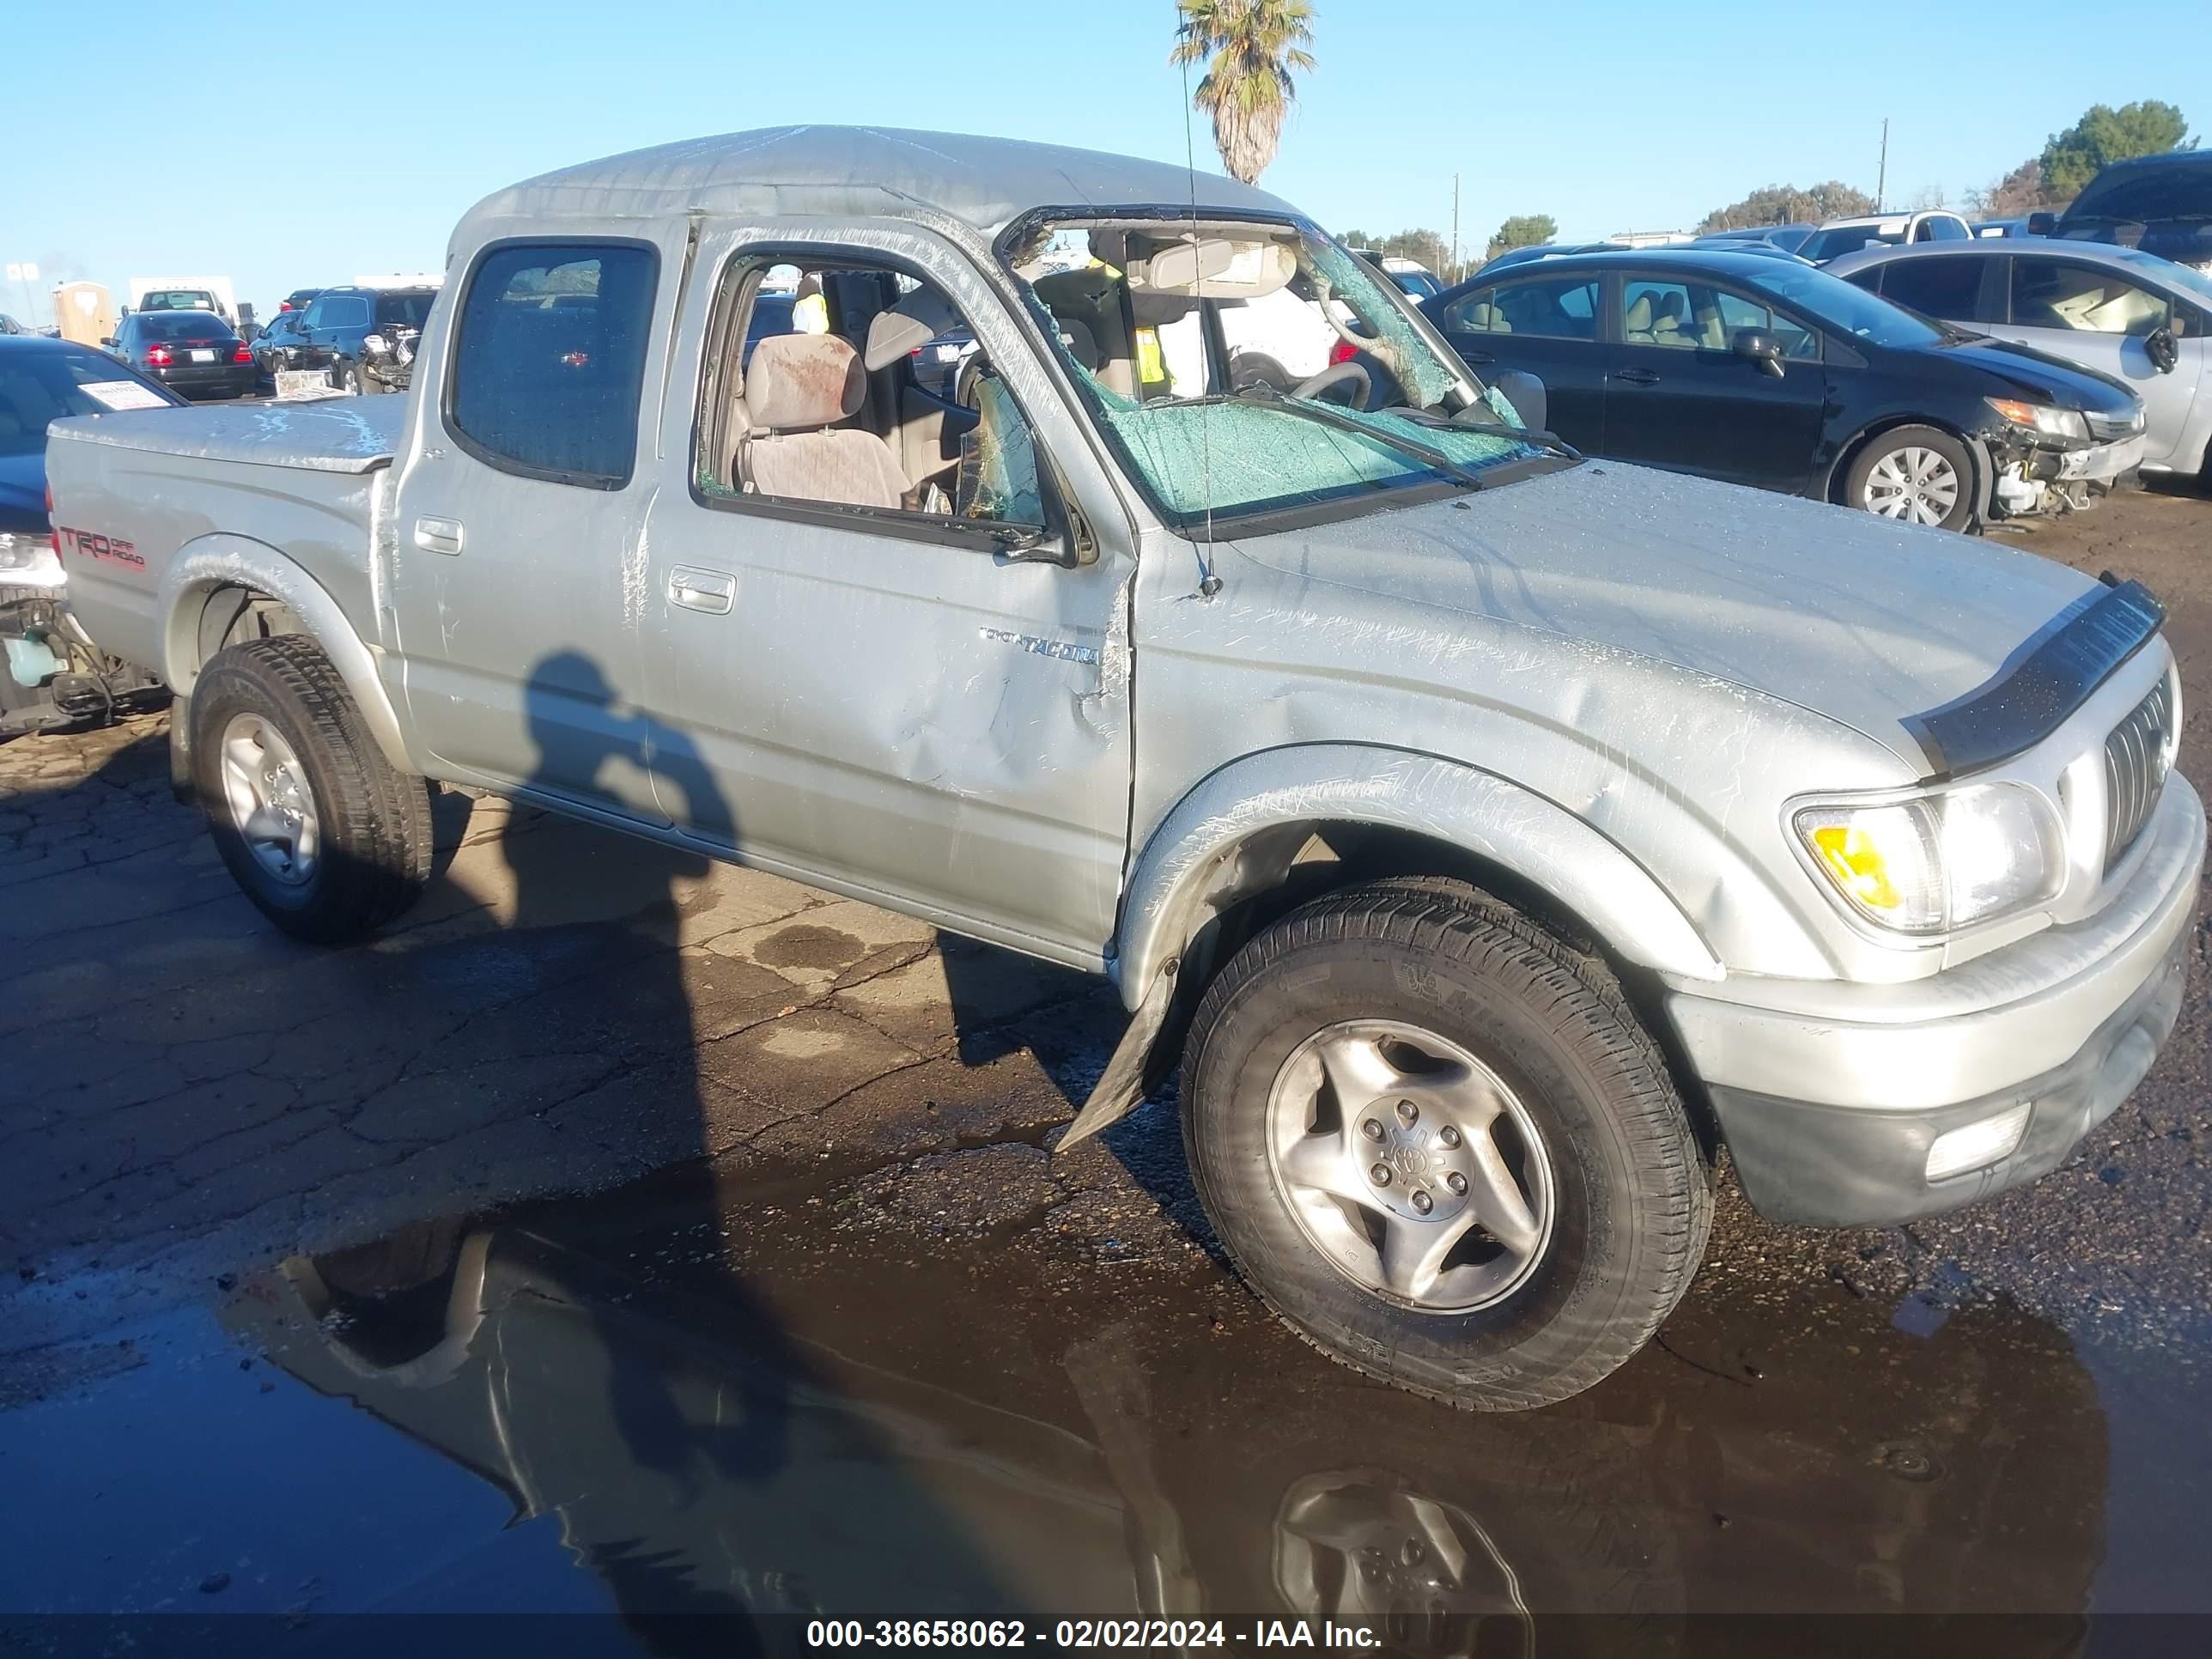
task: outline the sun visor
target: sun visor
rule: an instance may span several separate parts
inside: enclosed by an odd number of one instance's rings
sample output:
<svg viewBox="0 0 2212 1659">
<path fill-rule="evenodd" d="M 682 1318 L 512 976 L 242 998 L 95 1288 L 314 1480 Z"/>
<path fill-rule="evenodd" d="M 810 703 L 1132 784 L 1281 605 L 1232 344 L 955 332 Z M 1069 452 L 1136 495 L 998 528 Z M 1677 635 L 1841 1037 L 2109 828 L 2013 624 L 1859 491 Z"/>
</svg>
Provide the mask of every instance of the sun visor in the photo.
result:
<svg viewBox="0 0 2212 1659">
<path fill-rule="evenodd" d="M 1269 295 L 1285 286 L 1297 272 L 1295 250 L 1281 243 L 1198 235 L 1177 241 L 1156 243 L 1145 258 L 1133 258 L 1127 268 L 1132 293 L 1219 299 L 1252 299 Z M 1133 252 L 1138 239 L 1131 237 Z"/>
</svg>

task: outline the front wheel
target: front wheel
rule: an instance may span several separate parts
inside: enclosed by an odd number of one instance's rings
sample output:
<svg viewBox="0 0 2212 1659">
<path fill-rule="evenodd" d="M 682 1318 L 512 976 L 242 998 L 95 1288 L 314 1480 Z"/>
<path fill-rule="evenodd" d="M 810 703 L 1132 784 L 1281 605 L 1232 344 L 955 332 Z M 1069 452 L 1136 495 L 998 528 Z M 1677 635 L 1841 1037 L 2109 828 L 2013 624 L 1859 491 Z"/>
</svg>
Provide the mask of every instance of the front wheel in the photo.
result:
<svg viewBox="0 0 2212 1659">
<path fill-rule="evenodd" d="M 1245 946 L 1211 986 L 1194 1023 L 1182 1089 L 1185 1139 L 1200 1196 L 1231 1255 L 1285 1321 L 1337 1359 L 1413 1390 L 1468 1408 L 1510 1411 L 1553 1403 L 1589 1388 L 1632 1356 L 1671 1310 L 1696 1272 L 1711 1223 L 1711 1182 L 1696 1138 L 1659 1053 L 1604 967 L 1514 912 L 1458 884 L 1390 882 L 1355 888 L 1308 904 Z"/>
<path fill-rule="evenodd" d="M 221 650 L 201 672 L 190 698 L 192 778 L 222 859 L 247 896 L 281 929 L 298 938 L 323 944 L 349 943 L 397 916 L 410 904 L 429 873 L 433 842 L 427 785 L 389 765 L 336 669 L 311 640 L 297 635 L 252 639 Z"/>
<path fill-rule="evenodd" d="M 1973 514 L 1973 469 L 1965 446 L 1948 433 L 1926 425 L 1907 425 L 1883 432 L 1863 446 L 1847 474 L 1845 497 L 1849 504 L 1887 519 L 1953 530 L 1964 530 Z"/>
</svg>

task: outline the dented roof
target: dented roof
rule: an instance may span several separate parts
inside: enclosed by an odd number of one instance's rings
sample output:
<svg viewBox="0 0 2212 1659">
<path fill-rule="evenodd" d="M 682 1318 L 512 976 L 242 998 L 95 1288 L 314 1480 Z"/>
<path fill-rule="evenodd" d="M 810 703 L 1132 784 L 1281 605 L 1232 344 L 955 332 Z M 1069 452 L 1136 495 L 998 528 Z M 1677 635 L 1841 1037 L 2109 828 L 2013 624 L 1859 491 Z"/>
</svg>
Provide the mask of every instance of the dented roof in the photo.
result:
<svg viewBox="0 0 2212 1659">
<path fill-rule="evenodd" d="M 495 192 L 471 208 L 454 233 L 455 247 L 473 243 L 500 221 L 662 216 L 696 209 L 713 216 L 755 218 L 802 215 L 898 218 L 927 211 L 957 221 L 987 236 L 1025 211 L 1045 206 L 1124 207 L 1196 202 L 1199 207 L 1294 213 L 1280 198 L 1218 174 L 1095 151 L 1012 140 L 885 128 L 804 125 L 757 130 L 661 145 L 548 173 Z"/>
</svg>

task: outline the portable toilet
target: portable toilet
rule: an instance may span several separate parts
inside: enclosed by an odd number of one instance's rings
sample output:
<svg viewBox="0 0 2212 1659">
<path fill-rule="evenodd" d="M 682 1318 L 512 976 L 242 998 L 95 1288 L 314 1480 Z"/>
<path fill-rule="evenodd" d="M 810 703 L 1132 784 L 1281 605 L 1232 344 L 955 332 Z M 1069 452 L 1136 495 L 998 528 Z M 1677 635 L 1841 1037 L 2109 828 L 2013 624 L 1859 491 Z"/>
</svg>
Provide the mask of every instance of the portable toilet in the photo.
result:
<svg viewBox="0 0 2212 1659">
<path fill-rule="evenodd" d="M 89 281 L 76 281 L 58 284 L 52 291 L 53 309 L 62 338 L 95 348 L 114 334 L 116 323 L 109 292 L 103 285 Z"/>
</svg>

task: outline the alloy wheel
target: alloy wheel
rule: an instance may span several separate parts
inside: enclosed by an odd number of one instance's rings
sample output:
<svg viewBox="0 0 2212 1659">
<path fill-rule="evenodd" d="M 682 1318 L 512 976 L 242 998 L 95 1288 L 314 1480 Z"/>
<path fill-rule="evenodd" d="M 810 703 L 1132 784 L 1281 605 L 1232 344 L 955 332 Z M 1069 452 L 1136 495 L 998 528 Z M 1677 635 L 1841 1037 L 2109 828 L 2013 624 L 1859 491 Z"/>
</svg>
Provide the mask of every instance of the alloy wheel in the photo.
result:
<svg viewBox="0 0 2212 1659">
<path fill-rule="evenodd" d="M 1541 1135 L 1515 1091 L 1464 1046 L 1418 1026 L 1385 1019 L 1333 1024 L 1302 1042 L 1280 1067 L 1269 1095 L 1267 1144 L 1273 1181 L 1309 1242 L 1339 1272 L 1387 1301 L 1425 1313 L 1473 1312 L 1510 1295 L 1541 1261 L 1553 1230 L 1555 1181 Z"/>
<path fill-rule="evenodd" d="M 240 713 L 225 726 L 220 745 L 223 794 L 234 827 L 258 864 L 270 877 L 289 885 L 301 885 L 313 878 L 319 852 L 320 830 L 311 786 L 297 755 L 274 726 L 257 714 Z"/>
</svg>

